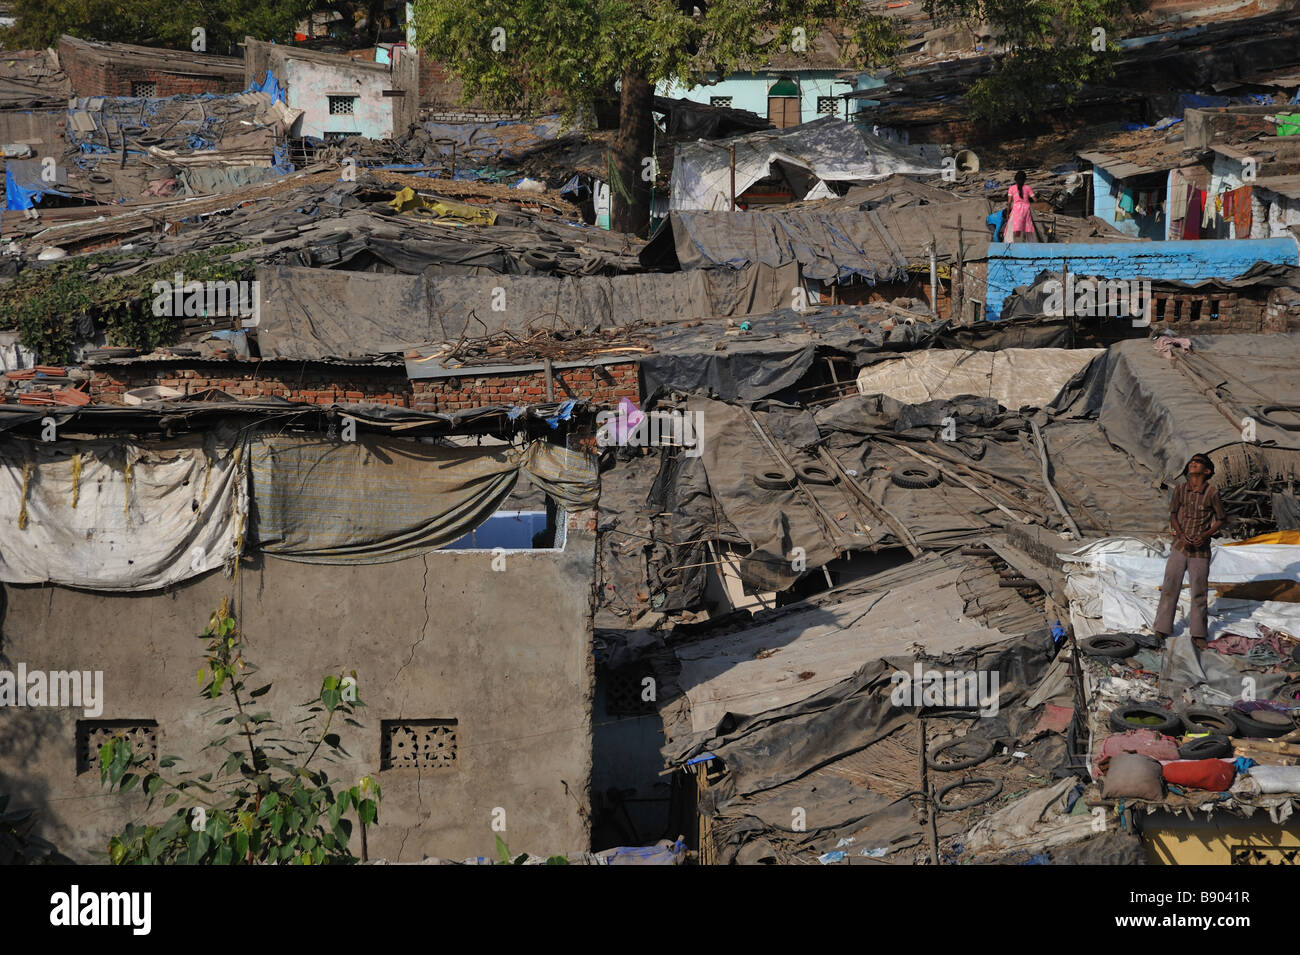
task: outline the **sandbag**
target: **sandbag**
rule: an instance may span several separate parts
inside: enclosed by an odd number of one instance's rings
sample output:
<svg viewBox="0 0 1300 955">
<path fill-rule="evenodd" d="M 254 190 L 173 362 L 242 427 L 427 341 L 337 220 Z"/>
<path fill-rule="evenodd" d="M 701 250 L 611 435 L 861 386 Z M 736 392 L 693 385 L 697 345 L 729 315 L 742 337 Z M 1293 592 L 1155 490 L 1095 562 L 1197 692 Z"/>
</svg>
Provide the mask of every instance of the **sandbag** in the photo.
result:
<svg viewBox="0 0 1300 955">
<path fill-rule="evenodd" d="M 1232 761 L 1211 758 L 1200 760 L 1180 760 L 1164 764 L 1162 769 L 1163 777 L 1167 782 L 1185 787 L 1217 792 L 1227 791 L 1231 786 L 1235 777 L 1235 767 Z"/>
<path fill-rule="evenodd" d="M 1157 801 L 1163 798 L 1164 790 L 1160 763 L 1147 757 L 1132 753 L 1119 753 L 1111 758 L 1101 785 L 1101 798 L 1130 798 Z"/>
<path fill-rule="evenodd" d="M 1300 793 L 1300 766 L 1255 765 L 1249 771 L 1249 776 L 1258 785 L 1260 793 L 1271 794 Z"/>
</svg>

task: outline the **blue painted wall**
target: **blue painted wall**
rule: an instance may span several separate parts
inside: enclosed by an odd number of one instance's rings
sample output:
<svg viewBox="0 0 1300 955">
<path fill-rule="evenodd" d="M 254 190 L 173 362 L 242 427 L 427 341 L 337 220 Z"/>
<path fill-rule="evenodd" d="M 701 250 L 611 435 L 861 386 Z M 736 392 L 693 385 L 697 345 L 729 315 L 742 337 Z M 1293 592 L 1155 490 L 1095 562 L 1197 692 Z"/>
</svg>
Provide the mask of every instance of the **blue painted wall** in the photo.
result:
<svg viewBox="0 0 1300 955">
<path fill-rule="evenodd" d="M 713 97 L 732 97 L 732 108 L 749 110 L 764 118 L 768 117 L 768 89 L 784 76 L 796 77 L 801 90 L 801 122 L 807 122 L 818 118 L 817 97 L 837 96 L 859 88 L 853 81 L 838 79 L 838 71 L 808 71 L 787 74 L 749 73 L 734 74 L 715 83 L 686 89 L 666 81 L 656 87 L 656 95 L 674 98 L 684 98 L 707 105 Z M 836 115 L 839 119 L 845 118 L 843 101 L 838 101 Z M 873 80 L 867 86 L 883 86 L 883 81 Z M 849 109 L 854 110 L 854 104 L 850 104 Z"/>
<path fill-rule="evenodd" d="M 1208 240 L 1096 243 L 991 243 L 988 248 L 987 265 L 986 318 L 996 320 L 1000 317 L 1004 300 L 1019 286 L 1031 284 L 1041 271 L 1060 271 L 1064 259 L 1073 273 L 1122 280 L 1139 279 L 1197 281 L 1209 278 L 1236 278 L 1258 262 L 1300 265 L 1300 248 L 1294 239 L 1286 237 L 1276 239 Z"/>
<path fill-rule="evenodd" d="M 1168 238 L 1168 224 L 1166 216 L 1129 218 L 1120 221 L 1115 218 L 1119 197 L 1111 197 L 1110 191 L 1116 180 L 1099 166 L 1093 166 L 1093 214 L 1111 224 L 1119 231 L 1128 235 L 1156 240 L 1164 240 Z M 1165 201 L 1165 209 L 1169 209 L 1169 178 L 1166 174 L 1164 183 Z M 1120 182 L 1131 186 L 1139 180 L 1134 179 Z"/>
</svg>

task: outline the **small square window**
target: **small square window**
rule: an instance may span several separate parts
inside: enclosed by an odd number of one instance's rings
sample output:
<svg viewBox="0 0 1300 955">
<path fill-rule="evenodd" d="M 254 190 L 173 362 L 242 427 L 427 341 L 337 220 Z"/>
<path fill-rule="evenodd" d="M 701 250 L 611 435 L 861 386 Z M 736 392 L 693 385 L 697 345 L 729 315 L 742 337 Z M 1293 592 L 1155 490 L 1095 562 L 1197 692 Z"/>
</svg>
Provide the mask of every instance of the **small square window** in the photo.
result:
<svg viewBox="0 0 1300 955">
<path fill-rule="evenodd" d="M 839 97 L 831 96 L 818 96 L 816 109 L 818 115 L 829 115 L 834 116 L 839 114 L 839 105 L 840 101 Z"/>
<path fill-rule="evenodd" d="M 710 105 L 714 107 L 732 108 L 733 104 L 733 97 L 729 96 L 714 96 L 710 98 Z"/>
<path fill-rule="evenodd" d="M 357 97 L 353 96 L 337 95 L 329 95 L 328 98 L 329 115 L 354 115 Z"/>
<path fill-rule="evenodd" d="M 131 83 L 131 93 L 132 97 L 141 98 L 152 98 L 157 97 L 157 86 L 156 82 L 141 81 L 135 81 Z"/>
<path fill-rule="evenodd" d="M 406 768 L 455 769 L 457 765 L 457 749 L 458 719 L 410 719 L 406 720 L 381 720 L 381 755 L 380 768 L 384 770 Z"/>
<path fill-rule="evenodd" d="M 112 738 L 121 737 L 131 741 L 137 753 L 145 756 L 149 761 L 147 769 L 156 769 L 158 756 L 158 723 L 153 720 L 98 720 L 85 719 L 76 721 L 76 769 L 78 774 L 99 769 L 99 749 Z"/>
</svg>

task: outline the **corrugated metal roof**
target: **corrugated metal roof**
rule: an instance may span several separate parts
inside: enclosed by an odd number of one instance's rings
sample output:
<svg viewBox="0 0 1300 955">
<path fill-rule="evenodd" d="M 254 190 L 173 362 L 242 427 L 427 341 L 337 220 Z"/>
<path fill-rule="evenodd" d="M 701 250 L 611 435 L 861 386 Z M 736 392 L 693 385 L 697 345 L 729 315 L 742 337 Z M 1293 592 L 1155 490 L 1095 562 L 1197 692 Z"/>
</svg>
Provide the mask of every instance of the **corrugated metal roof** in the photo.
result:
<svg viewBox="0 0 1300 955">
<path fill-rule="evenodd" d="M 1166 159 L 1157 166 L 1143 166 L 1124 159 L 1097 152 L 1080 152 L 1078 157 L 1103 169 L 1114 178 L 1125 179 L 1137 176 L 1164 173 L 1183 164 L 1181 160 Z"/>
</svg>

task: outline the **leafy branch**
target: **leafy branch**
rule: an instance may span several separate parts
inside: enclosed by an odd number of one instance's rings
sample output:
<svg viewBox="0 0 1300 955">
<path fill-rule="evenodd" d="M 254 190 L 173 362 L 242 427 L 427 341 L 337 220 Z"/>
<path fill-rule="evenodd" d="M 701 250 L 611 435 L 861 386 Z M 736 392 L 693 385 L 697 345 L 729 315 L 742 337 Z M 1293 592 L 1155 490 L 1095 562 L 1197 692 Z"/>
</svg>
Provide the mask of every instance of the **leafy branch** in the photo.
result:
<svg viewBox="0 0 1300 955">
<path fill-rule="evenodd" d="M 380 787 L 371 777 L 363 777 L 356 786 L 335 791 L 325 770 L 311 767 L 318 756 L 329 763 L 348 755 L 331 727 L 337 715 L 351 726 L 362 726 L 351 717 L 362 704 L 355 693 L 355 673 L 325 676 L 317 697 L 307 702 L 297 738 L 284 737 L 269 711 L 249 711 L 253 702 L 270 692 L 271 683 L 249 689 L 244 680 L 258 671 L 245 657 L 243 636 L 225 600 L 204 631 L 206 658 L 197 675 L 202 698 L 225 702 L 215 724 L 232 730 L 211 740 L 203 750 L 216 750 L 224 757 L 218 769 L 197 775 L 187 769 L 165 774 L 148 770 L 147 761 L 122 735 L 111 738 L 99 750 L 101 783 L 124 794 L 140 783 L 152 807 L 160 795 L 165 809 L 184 799 L 187 804 L 159 823 L 141 826 L 131 823 L 109 841 L 109 859 L 115 864 L 350 864 L 358 861 L 348 848 L 355 827 L 347 814 L 354 813 L 360 825 L 361 861 L 367 859 L 366 827 L 377 822 Z M 158 770 L 172 770 L 180 760 L 173 755 L 159 759 Z"/>
</svg>

